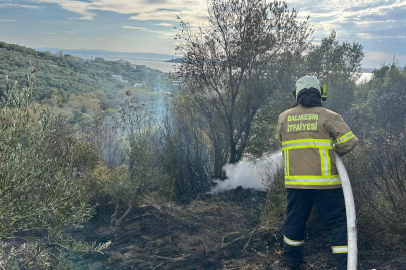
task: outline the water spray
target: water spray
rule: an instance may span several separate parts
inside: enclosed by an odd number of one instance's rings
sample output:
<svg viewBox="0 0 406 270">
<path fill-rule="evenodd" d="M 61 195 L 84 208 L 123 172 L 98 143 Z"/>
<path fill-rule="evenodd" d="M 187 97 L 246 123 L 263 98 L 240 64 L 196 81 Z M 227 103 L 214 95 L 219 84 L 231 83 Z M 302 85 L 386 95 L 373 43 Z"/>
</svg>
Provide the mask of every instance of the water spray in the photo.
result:
<svg viewBox="0 0 406 270">
<path fill-rule="evenodd" d="M 266 186 L 264 184 L 264 179 L 267 179 L 271 182 L 279 169 L 283 167 L 283 160 L 281 151 L 274 153 L 269 153 L 258 159 L 254 160 L 243 159 L 236 164 L 226 164 L 223 168 L 226 174 L 227 178 L 226 180 L 214 180 L 216 186 L 211 189 L 210 194 L 215 194 L 229 190 L 234 189 L 238 186 L 242 186 L 244 188 L 252 188 L 258 190 L 266 190 Z"/>
</svg>

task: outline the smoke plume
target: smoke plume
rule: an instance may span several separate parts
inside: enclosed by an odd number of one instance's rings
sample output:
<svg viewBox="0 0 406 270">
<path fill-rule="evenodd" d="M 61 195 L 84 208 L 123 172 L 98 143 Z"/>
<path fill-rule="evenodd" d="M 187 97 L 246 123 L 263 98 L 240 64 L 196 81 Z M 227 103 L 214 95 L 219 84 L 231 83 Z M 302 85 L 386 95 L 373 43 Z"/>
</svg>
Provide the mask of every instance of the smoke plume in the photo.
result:
<svg viewBox="0 0 406 270">
<path fill-rule="evenodd" d="M 260 190 L 265 190 L 264 181 L 271 182 L 278 169 L 282 167 L 283 163 L 281 151 L 274 153 L 265 155 L 258 160 L 252 161 L 245 159 L 242 160 L 236 164 L 227 164 L 222 168 L 226 173 L 227 179 L 223 181 L 221 180 L 215 180 L 216 186 L 208 193 L 215 194 L 241 186 L 244 188 L 252 188 Z"/>
</svg>

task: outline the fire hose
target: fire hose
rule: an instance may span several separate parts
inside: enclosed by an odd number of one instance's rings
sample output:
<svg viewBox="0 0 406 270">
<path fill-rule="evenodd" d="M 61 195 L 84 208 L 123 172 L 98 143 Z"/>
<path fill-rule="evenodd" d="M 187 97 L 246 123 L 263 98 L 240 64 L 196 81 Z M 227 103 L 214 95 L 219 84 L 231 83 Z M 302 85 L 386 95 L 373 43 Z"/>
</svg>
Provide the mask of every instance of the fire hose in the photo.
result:
<svg viewBox="0 0 406 270">
<path fill-rule="evenodd" d="M 347 222 L 348 244 L 348 255 L 347 270 L 357 270 L 357 240 L 356 219 L 356 215 L 355 208 L 354 199 L 350 182 L 347 172 L 343 163 L 337 153 L 335 153 L 336 162 L 336 166 L 340 177 L 345 201 Z"/>
</svg>

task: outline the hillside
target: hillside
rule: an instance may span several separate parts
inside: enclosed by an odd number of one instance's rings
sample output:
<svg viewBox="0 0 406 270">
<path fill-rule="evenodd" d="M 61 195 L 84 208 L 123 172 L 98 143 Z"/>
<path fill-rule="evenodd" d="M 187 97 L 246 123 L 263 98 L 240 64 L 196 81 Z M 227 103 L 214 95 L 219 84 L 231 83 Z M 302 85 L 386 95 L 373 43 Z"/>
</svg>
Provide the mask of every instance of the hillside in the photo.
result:
<svg viewBox="0 0 406 270">
<path fill-rule="evenodd" d="M 97 57 L 92 60 L 59 52 L 54 54 L 47 51 L 43 52 L 17 45 L 0 42 L 0 97 L 4 95 L 6 88 L 6 76 L 12 81 L 16 81 L 19 87 L 23 87 L 31 66 L 35 66 L 34 83 L 34 98 L 37 102 L 46 101 L 53 107 L 54 114 L 60 116 L 64 119 L 69 119 L 69 123 L 74 125 L 74 130 L 78 129 L 81 124 L 90 122 L 97 113 L 114 116 L 122 103 L 130 96 L 147 105 L 152 110 L 163 110 L 157 108 L 158 101 L 162 103 L 163 99 L 169 92 L 169 96 L 179 88 L 172 83 L 176 79 L 175 75 L 167 73 L 141 65 L 134 65 L 122 60 L 116 61 L 110 61 Z"/>
<path fill-rule="evenodd" d="M 54 53 L 58 53 L 62 51 L 67 54 L 78 56 L 84 58 L 99 57 L 106 58 L 110 57 L 129 58 L 135 58 L 150 59 L 163 60 L 172 59 L 173 55 L 164 54 L 136 52 L 132 53 L 126 52 L 120 52 L 103 50 L 73 49 L 50 48 L 42 47 L 40 48 L 34 48 L 38 51 L 43 51 L 41 52 L 48 51 Z"/>
<path fill-rule="evenodd" d="M 151 91 L 161 88 L 166 91 L 171 91 L 173 78 L 169 78 L 168 75 L 160 71 L 143 66 L 136 66 L 124 61 L 109 61 L 97 57 L 93 60 L 86 59 L 62 52 L 54 53 L 46 51 L 36 51 L 33 49 L 17 45 L 0 42 L 0 92 L 5 90 L 5 75 L 9 75 L 10 79 L 23 83 L 25 76 L 29 71 L 30 63 L 36 66 L 36 89 L 35 96 L 38 101 L 56 95 L 60 95 L 66 99 L 73 95 L 82 95 L 101 91 L 107 95 L 109 100 L 115 100 L 114 95 L 123 88 L 134 86 L 136 83 L 143 86 Z M 122 80 L 112 78 L 112 75 L 122 76 Z"/>
</svg>

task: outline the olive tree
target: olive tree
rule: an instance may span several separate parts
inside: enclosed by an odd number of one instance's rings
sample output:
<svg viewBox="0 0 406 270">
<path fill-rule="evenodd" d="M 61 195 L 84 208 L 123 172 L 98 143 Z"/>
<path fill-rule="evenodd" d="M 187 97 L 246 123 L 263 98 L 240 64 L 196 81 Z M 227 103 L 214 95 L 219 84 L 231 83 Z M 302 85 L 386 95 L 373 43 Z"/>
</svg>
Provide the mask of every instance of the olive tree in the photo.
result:
<svg viewBox="0 0 406 270">
<path fill-rule="evenodd" d="M 315 75 L 322 83 L 326 83 L 329 97 L 326 103 L 327 107 L 339 113 L 343 113 L 349 110 L 352 104 L 355 100 L 354 95 L 357 80 L 360 78 L 362 69 L 361 65 L 364 55 L 362 45 L 355 42 L 351 44 L 347 42 L 339 43 L 336 37 L 336 33 L 334 30 L 329 36 L 322 39 L 320 44 L 313 45 L 309 52 L 305 58 L 306 66 L 305 75 Z"/>
<path fill-rule="evenodd" d="M 206 122 L 206 130 L 216 151 L 215 157 L 221 157 L 222 145 L 226 144 L 228 151 L 226 155 L 228 162 L 235 163 L 240 160 L 249 141 L 251 130 L 251 126 L 258 111 L 270 101 L 273 92 L 281 86 L 279 78 L 284 76 L 278 72 L 281 66 L 294 64 L 285 60 L 287 56 L 298 56 L 309 47 L 308 37 L 312 32 L 307 21 L 299 22 L 297 18 L 297 13 L 295 9 L 289 10 L 286 3 L 278 1 L 269 2 L 261 0 L 214 0 L 208 2 L 208 25 L 193 29 L 188 22 L 181 20 L 177 36 L 178 44 L 176 48 L 183 59 L 177 74 L 184 79 L 184 86 L 193 100 L 193 106 L 199 111 Z M 217 160 L 214 171 L 216 175 L 220 173 L 222 164 Z"/>
<path fill-rule="evenodd" d="M 32 101 L 34 68 L 31 74 L 27 76 L 27 83 L 25 87 L 19 88 L 16 83 L 8 81 L 4 98 L 0 100 L 0 121 L 1 125 L 0 134 L 0 268 L 13 269 L 49 269 L 66 250 L 81 251 L 88 251 L 95 250 L 95 245 L 73 240 L 65 231 L 67 225 L 80 226 L 92 216 L 93 210 L 89 202 L 91 198 L 88 193 L 86 182 L 76 169 L 78 164 L 78 146 L 74 139 L 68 136 L 64 137 L 59 128 L 59 122 L 52 114 L 48 107 L 42 104 L 36 104 Z"/>
</svg>

